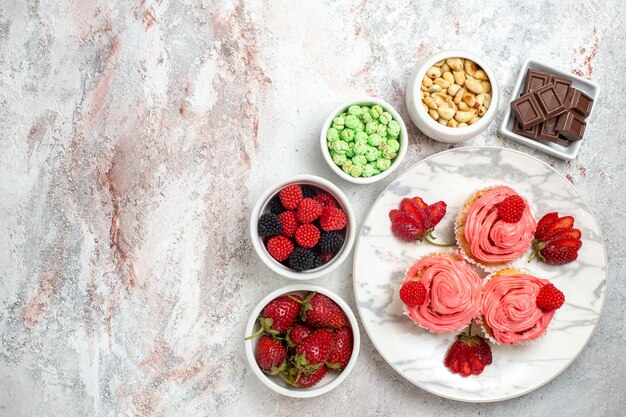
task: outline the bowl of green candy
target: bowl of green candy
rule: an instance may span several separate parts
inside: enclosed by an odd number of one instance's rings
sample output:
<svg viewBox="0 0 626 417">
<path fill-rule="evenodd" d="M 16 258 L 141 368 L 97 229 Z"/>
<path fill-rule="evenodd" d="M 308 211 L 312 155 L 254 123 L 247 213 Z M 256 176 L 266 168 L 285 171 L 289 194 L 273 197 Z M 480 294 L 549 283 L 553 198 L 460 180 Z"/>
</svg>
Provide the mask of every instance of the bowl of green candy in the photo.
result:
<svg viewBox="0 0 626 417">
<path fill-rule="evenodd" d="M 336 174 L 347 181 L 357 184 L 369 184 L 383 179 L 396 169 L 405 157 L 408 145 L 408 136 L 405 124 L 397 111 L 389 103 L 377 98 L 367 97 L 362 99 L 354 100 L 342 104 L 330 113 L 323 126 L 320 136 L 320 144 L 325 160 Z"/>
</svg>

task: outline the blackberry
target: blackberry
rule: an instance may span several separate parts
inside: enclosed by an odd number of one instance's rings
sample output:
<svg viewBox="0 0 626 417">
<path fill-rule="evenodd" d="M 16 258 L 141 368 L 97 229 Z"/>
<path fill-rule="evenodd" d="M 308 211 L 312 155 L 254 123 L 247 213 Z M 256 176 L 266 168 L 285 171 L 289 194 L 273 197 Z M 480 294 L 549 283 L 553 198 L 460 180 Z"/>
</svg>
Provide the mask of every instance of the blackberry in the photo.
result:
<svg viewBox="0 0 626 417">
<path fill-rule="evenodd" d="M 317 192 L 314 187 L 307 185 L 303 185 L 302 187 L 301 185 L 303 199 L 304 198 L 313 198 L 316 194 L 317 196 Z"/>
<path fill-rule="evenodd" d="M 273 236 L 282 234 L 282 224 L 279 217 L 275 214 L 270 212 L 268 213 L 264 213 L 260 218 L 258 222 L 258 232 L 259 236 Z"/>
<path fill-rule="evenodd" d="M 316 266 L 316 257 L 314 252 L 308 249 L 296 247 L 289 257 L 288 263 L 289 267 L 297 271 L 303 271 L 311 269 Z"/>
<path fill-rule="evenodd" d="M 314 258 L 313 267 L 311 268 L 316 268 L 320 266 L 324 263 L 322 258 L 320 254 L 316 253 L 314 253 Z"/>
<path fill-rule="evenodd" d="M 270 212 L 275 214 L 278 215 L 286 211 L 286 210 L 283 206 L 278 196 L 274 196 L 270 201 L 269 206 Z"/>
<path fill-rule="evenodd" d="M 318 245 L 320 251 L 328 253 L 335 253 L 340 250 L 344 243 L 344 238 L 341 233 L 335 231 L 331 231 L 322 234 L 319 240 Z"/>
</svg>

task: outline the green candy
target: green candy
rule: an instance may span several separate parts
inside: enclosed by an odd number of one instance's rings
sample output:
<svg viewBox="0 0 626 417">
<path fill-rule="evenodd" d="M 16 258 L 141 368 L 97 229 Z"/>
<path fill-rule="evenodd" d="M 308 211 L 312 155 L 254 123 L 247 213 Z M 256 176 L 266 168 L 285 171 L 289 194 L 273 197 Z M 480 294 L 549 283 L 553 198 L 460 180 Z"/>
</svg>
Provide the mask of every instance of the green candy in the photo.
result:
<svg viewBox="0 0 626 417">
<path fill-rule="evenodd" d="M 339 139 L 339 131 L 335 128 L 332 127 L 328 129 L 326 137 L 328 141 L 334 142 L 335 141 Z"/>
<path fill-rule="evenodd" d="M 343 130 L 345 126 L 345 122 L 343 116 L 338 116 L 334 118 L 332 123 L 332 127 L 339 131 Z"/>
<path fill-rule="evenodd" d="M 387 133 L 387 129 L 386 125 L 382 124 L 380 124 L 376 127 L 378 128 L 376 133 L 383 137 L 386 137 Z"/>
<path fill-rule="evenodd" d="M 400 126 L 398 122 L 394 120 L 391 120 L 387 125 L 387 134 L 392 137 L 396 137 L 399 135 L 400 131 Z"/>
<path fill-rule="evenodd" d="M 352 166 L 349 170 L 349 174 L 353 177 L 360 177 L 363 171 L 363 166 L 361 165 L 352 165 Z"/>
<path fill-rule="evenodd" d="M 366 156 L 367 161 L 375 161 L 377 158 L 378 160 L 378 154 L 379 150 L 376 148 L 368 145 L 365 154 L 365 158 Z"/>
<path fill-rule="evenodd" d="M 379 116 L 378 121 L 383 124 L 386 125 L 393 119 L 392 115 L 388 112 L 385 111 Z"/>
<path fill-rule="evenodd" d="M 359 119 L 359 122 L 355 128 L 356 131 L 364 131 L 365 129 L 365 124 L 361 121 Z"/>
<path fill-rule="evenodd" d="M 331 156 L 335 164 L 340 166 L 344 164 L 347 160 L 345 153 L 341 154 L 342 153 L 337 153 L 333 151 L 331 151 Z"/>
<path fill-rule="evenodd" d="M 348 158 L 352 158 L 355 154 L 354 149 L 354 144 L 355 143 L 352 142 L 348 143 L 348 148 L 345 153 Z"/>
<path fill-rule="evenodd" d="M 362 176 L 365 177 L 370 177 L 374 175 L 375 175 L 376 171 L 375 167 L 374 167 L 370 164 L 366 164 L 363 168 Z"/>
<path fill-rule="evenodd" d="M 355 133 L 353 130 L 349 129 L 345 129 L 340 132 L 341 139 L 342 139 L 347 142 L 350 142 L 354 140 L 354 137 Z"/>
<path fill-rule="evenodd" d="M 361 155 L 356 155 L 352 157 L 352 162 L 356 165 L 366 165 L 367 163 L 365 156 Z"/>
<path fill-rule="evenodd" d="M 387 169 L 391 166 L 391 160 L 386 158 L 381 158 L 376 161 L 376 166 L 379 170 L 383 171 Z"/>
<path fill-rule="evenodd" d="M 361 106 L 361 112 L 362 110 L 361 116 L 362 118 L 365 117 L 366 114 L 369 114 L 370 107 L 368 106 Z"/>
<path fill-rule="evenodd" d="M 384 151 L 387 146 L 387 142 L 385 141 L 381 141 L 379 145 L 378 144 L 378 149 L 382 151 Z"/>
<path fill-rule="evenodd" d="M 387 146 L 383 151 L 383 155 L 388 159 L 392 159 L 396 157 L 397 156 L 397 152 L 389 148 L 391 147 Z"/>
<path fill-rule="evenodd" d="M 355 140 L 354 138 L 355 143 L 367 143 L 368 138 L 368 134 L 364 131 L 358 131 L 355 135 Z"/>
<path fill-rule="evenodd" d="M 397 152 L 400 148 L 400 142 L 395 139 L 389 139 L 387 142 L 387 148 L 393 150 L 391 151 Z"/>
<path fill-rule="evenodd" d="M 342 166 L 342 170 L 347 173 L 349 174 L 350 172 L 350 170 L 354 165 L 351 160 L 347 160 Z"/>
<path fill-rule="evenodd" d="M 365 168 L 369 170 L 370 169 L 374 172 L 374 175 L 379 174 L 380 172 L 376 165 L 376 162 L 369 162 L 366 166 L 372 167 L 370 168 Z"/>
<path fill-rule="evenodd" d="M 367 123 L 365 127 L 365 132 L 369 135 L 377 132 L 378 130 L 378 123 L 372 121 L 368 123 Z"/>
<path fill-rule="evenodd" d="M 355 129 L 359 122 L 359 120 L 356 116 L 352 115 L 349 115 L 345 117 L 345 125 L 346 127 L 351 129 Z"/>
<path fill-rule="evenodd" d="M 374 120 L 369 111 L 369 108 L 364 107 L 364 109 L 366 109 L 362 115 L 361 116 L 362 121 L 366 124 L 373 121 Z"/>
<path fill-rule="evenodd" d="M 363 155 L 366 151 L 368 147 L 368 146 L 366 143 L 362 142 L 355 142 L 354 147 L 354 151 L 356 155 Z"/>
<path fill-rule="evenodd" d="M 344 141 L 340 140 L 339 140 L 334 143 L 333 150 L 338 153 L 345 153 L 348 148 L 348 143 Z"/>
<path fill-rule="evenodd" d="M 361 115 L 363 111 L 361 107 L 358 105 L 353 105 L 349 107 L 347 112 L 351 115 L 357 116 Z"/>
<path fill-rule="evenodd" d="M 374 105 L 370 110 L 370 114 L 373 118 L 374 119 L 378 119 L 380 115 L 384 112 L 384 109 L 379 105 Z"/>
<path fill-rule="evenodd" d="M 383 140 L 383 138 L 379 135 L 375 133 L 368 136 L 368 144 L 371 146 L 378 146 L 382 143 L 384 143 Z"/>
</svg>

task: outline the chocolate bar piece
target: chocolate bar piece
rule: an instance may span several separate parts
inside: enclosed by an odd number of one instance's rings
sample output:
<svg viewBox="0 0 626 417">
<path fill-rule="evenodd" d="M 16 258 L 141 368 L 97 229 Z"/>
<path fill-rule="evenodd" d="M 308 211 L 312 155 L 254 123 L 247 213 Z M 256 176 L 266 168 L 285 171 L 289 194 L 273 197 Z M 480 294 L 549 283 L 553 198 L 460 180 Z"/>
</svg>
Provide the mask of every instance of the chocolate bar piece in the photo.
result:
<svg viewBox="0 0 626 417">
<path fill-rule="evenodd" d="M 552 76 L 552 83 L 554 86 L 557 95 L 562 102 L 565 103 L 572 81 L 568 79 L 556 76 Z"/>
<path fill-rule="evenodd" d="M 559 117 L 553 117 L 543 122 L 538 125 L 539 129 L 538 138 L 566 147 L 571 143 L 564 137 L 559 134 L 556 129 L 556 125 Z"/>
<path fill-rule="evenodd" d="M 546 85 L 531 92 L 536 98 L 542 110 L 544 120 L 557 116 L 565 111 L 565 101 L 564 103 L 565 95 L 561 100 L 554 85 L 550 84 L 551 85 Z"/>
<path fill-rule="evenodd" d="M 543 86 L 551 83 L 552 79 L 552 75 L 536 70 L 532 69 L 528 69 L 526 75 L 524 84 L 523 93 L 524 94 Z"/>
<path fill-rule="evenodd" d="M 526 130 L 536 125 L 545 120 L 545 117 L 533 92 L 522 95 L 522 96 L 511 102 L 512 110 L 516 113 L 516 118 L 523 129 Z"/>
<path fill-rule="evenodd" d="M 590 97 L 581 91 L 574 88 L 570 88 L 571 91 L 568 94 L 566 101 L 566 108 L 569 110 L 573 110 L 577 112 L 581 117 L 586 118 L 590 114 L 593 101 Z"/>
<path fill-rule="evenodd" d="M 522 136 L 532 139 L 536 139 L 538 136 L 541 123 L 532 127 L 524 130 L 519 122 L 519 120 L 515 119 L 513 127 L 513 132 Z"/>
<path fill-rule="evenodd" d="M 577 111 L 570 110 L 560 116 L 559 117 L 556 126 L 556 132 L 572 141 L 582 140 L 585 131 L 586 125 L 583 117 L 579 115 Z"/>
</svg>

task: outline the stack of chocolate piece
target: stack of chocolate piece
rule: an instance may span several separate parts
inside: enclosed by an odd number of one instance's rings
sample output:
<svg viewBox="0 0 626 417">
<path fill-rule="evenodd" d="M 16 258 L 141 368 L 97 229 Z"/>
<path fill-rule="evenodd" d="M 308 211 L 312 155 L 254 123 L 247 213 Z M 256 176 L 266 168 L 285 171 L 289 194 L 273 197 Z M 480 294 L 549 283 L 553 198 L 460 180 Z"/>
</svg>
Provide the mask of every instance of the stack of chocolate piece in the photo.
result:
<svg viewBox="0 0 626 417">
<path fill-rule="evenodd" d="M 573 141 L 582 140 L 586 126 L 585 119 L 590 113 L 593 102 L 591 98 L 581 91 L 571 87 L 571 80 L 532 69 L 528 69 L 526 76 L 522 95 L 511 103 L 515 116 L 513 132 L 531 139 L 543 139 L 567 147 Z"/>
</svg>

